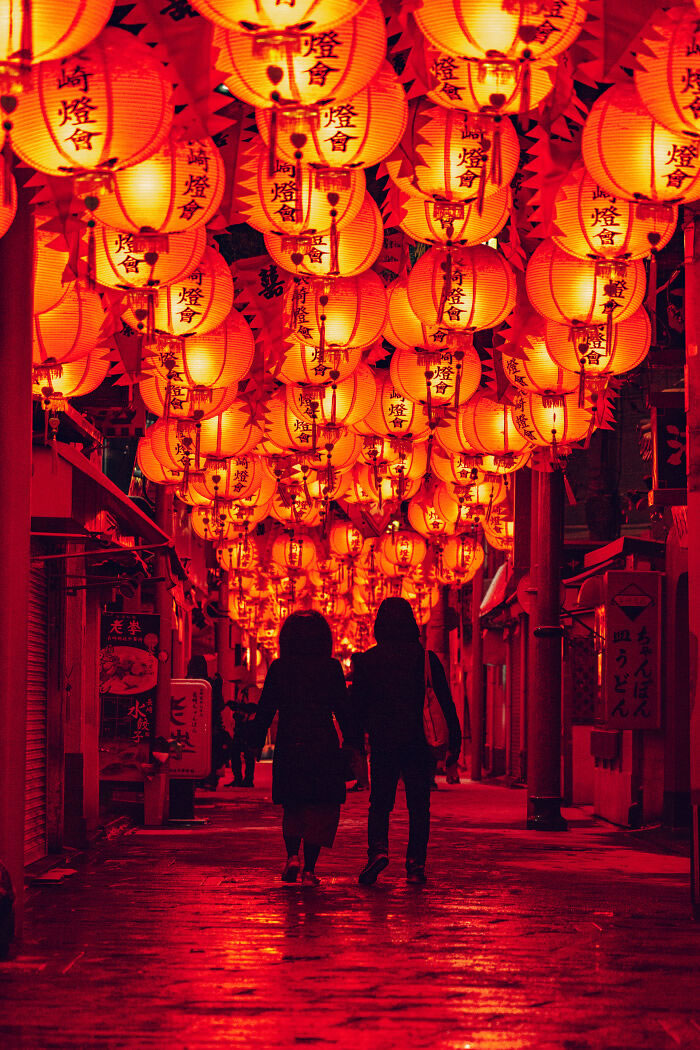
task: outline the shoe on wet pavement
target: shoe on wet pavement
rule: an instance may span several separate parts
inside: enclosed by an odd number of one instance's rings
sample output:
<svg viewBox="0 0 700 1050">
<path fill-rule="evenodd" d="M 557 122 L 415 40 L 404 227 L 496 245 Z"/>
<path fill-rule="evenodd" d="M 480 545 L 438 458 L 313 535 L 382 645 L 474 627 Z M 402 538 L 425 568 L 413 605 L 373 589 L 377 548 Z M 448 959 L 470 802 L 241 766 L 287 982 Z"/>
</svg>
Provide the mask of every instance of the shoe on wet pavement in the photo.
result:
<svg viewBox="0 0 700 1050">
<path fill-rule="evenodd" d="M 358 877 L 358 882 L 363 885 L 373 885 L 381 871 L 385 869 L 389 862 L 387 854 L 377 854 L 370 857 L 367 864 Z"/>
<path fill-rule="evenodd" d="M 406 878 L 409 883 L 416 884 L 425 884 L 427 880 L 426 881 L 425 869 L 424 865 L 409 861 L 406 866 Z"/>
<path fill-rule="evenodd" d="M 321 880 L 314 872 L 308 871 L 303 871 L 301 881 L 302 886 L 316 886 L 320 885 Z"/>
<path fill-rule="evenodd" d="M 296 883 L 299 874 L 300 864 L 298 855 L 288 857 L 281 875 L 282 882 L 291 883 Z"/>
</svg>

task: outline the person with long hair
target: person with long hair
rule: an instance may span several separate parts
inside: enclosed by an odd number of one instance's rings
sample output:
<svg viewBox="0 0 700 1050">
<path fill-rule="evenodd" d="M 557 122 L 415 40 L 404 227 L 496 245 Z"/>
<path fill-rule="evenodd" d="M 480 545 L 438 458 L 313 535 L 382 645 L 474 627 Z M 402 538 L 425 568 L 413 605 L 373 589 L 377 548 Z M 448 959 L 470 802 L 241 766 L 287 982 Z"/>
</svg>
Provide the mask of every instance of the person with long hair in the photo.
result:
<svg viewBox="0 0 700 1050">
<path fill-rule="evenodd" d="M 378 610 L 374 627 L 376 646 L 355 656 L 352 688 L 353 706 L 360 723 L 358 729 L 369 733 L 371 786 L 368 822 L 368 863 L 359 875 L 359 883 L 371 886 L 389 862 L 389 821 L 400 777 L 404 781 L 409 819 L 409 834 L 406 855 L 406 873 L 409 883 L 424 883 L 430 818 L 430 795 L 436 759 L 425 738 L 423 727 L 426 655 L 411 606 L 404 598 L 392 597 L 383 600 Z M 460 723 L 441 661 L 435 653 L 428 652 L 432 683 L 449 729 L 447 765 L 455 765 L 463 742 Z"/>
<path fill-rule="evenodd" d="M 322 847 L 332 848 L 339 822 L 340 808 L 346 797 L 343 760 L 334 716 L 344 737 L 349 730 L 350 716 L 344 675 L 340 663 L 332 657 L 332 634 L 326 619 L 316 611 L 300 611 L 290 614 L 281 628 L 279 639 L 280 656 L 269 667 L 255 717 L 248 730 L 251 746 L 257 749 L 262 747 L 275 714 L 279 715 L 273 762 L 272 800 L 283 807 L 282 831 L 288 856 L 281 877 L 287 883 L 296 882 L 300 869 L 299 851 L 303 842 L 302 885 L 318 885 L 320 881 L 314 870 Z"/>
</svg>

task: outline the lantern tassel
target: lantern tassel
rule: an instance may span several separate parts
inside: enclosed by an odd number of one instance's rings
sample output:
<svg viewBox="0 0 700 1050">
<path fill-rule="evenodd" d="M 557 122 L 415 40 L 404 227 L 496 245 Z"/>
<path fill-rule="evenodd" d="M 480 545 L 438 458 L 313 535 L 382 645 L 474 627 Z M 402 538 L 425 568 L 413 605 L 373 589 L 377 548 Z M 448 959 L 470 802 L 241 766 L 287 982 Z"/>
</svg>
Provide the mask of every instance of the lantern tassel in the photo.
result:
<svg viewBox="0 0 700 1050">
<path fill-rule="evenodd" d="M 458 411 L 460 400 L 460 394 L 461 376 L 462 368 L 461 361 L 456 361 L 456 367 L 454 405 L 455 411 Z"/>
<path fill-rule="evenodd" d="M 655 346 L 657 342 L 657 253 L 652 250 L 649 266 L 648 287 L 646 299 L 646 306 L 650 315 L 651 325 L 651 345 Z M 607 349 L 609 355 L 612 349 L 609 343 Z"/>
<path fill-rule="evenodd" d="M 567 476 L 566 472 L 562 467 L 562 477 L 567 498 L 569 505 L 573 506 L 577 505 L 575 494 Z"/>
<path fill-rule="evenodd" d="M 91 291 L 95 291 L 96 287 L 96 248 L 95 237 L 94 220 L 90 220 L 89 225 L 87 252 L 87 276 L 86 280 L 87 286 Z"/>
<path fill-rule="evenodd" d="M 277 133 L 278 129 L 278 114 L 277 107 L 273 106 L 271 114 L 269 134 L 268 155 L 268 177 L 273 178 L 275 174 L 276 166 Z"/>
<path fill-rule="evenodd" d="M 13 151 L 11 145 L 11 139 L 10 130 L 7 128 L 2 153 L 3 175 L 3 202 L 5 206 L 9 206 L 12 201 L 13 159 Z M 6 125 L 11 123 L 7 120 Z"/>
<path fill-rule="evenodd" d="M 195 437 L 195 471 L 200 471 L 201 437 L 201 422 L 197 421 L 195 428 L 196 432 Z"/>
<path fill-rule="evenodd" d="M 578 395 L 578 407 L 582 409 L 585 405 L 585 363 L 582 358 L 579 374 Z"/>
<path fill-rule="evenodd" d="M 337 215 L 333 214 L 331 223 L 330 234 L 330 274 L 336 277 L 339 273 L 339 236 L 337 224 Z M 332 212 L 336 212 L 335 208 Z"/>
<path fill-rule="evenodd" d="M 483 210 L 485 198 L 485 188 L 487 176 L 487 157 L 481 167 L 481 172 L 479 179 L 477 202 L 477 210 L 480 217 L 483 213 Z"/>
<path fill-rule="evenodd" d="M 326 333 L 325 323 L 326 319 L 325 314 L 323 314 L 320 319 L 319 334 L 319 349 L 318 358 L 319 364 L 323 364 L 325 355 Z"/>
<path fill-rule="evenodd" d="M 438 324 L 442 324 L 444 313 L 448 298 L 451 293 L 452 275 L 452 253 L 448 249 L 446 256 L 444 267 L 443 286 L 438 311 L 437 320 Z"/>
<path fill-rule="evenodd" d="M 301 224 L 303 220 L 303 175 L 302 162 L 299 158 L 295 166 L 295 213 L 294 220 L 297 224 Z"/>
<path fill-rule="evenodd" d="M 526 60 L 523 65 L 521 85 L 521 104 L 520 108 L 523 115 L 527 114 L 531 108 L 531 65 L 529 60 Z"/>
<path fill-rule="evenodd" d="M 312 452 L 314 455 L 317 451 L 317 425 L 316 414 L 314 410 L 312 416 Z"/>
<path fill-rule="evenodd" d="M 501 186 L 503 178 L 502 171 L 502 143 L 501 120 L 500 116 L 494 117 L 494 125 L 493 142 L 491 158 L 491 178 L 495 185 Z"/>
<path fill-rule="evenodd" d="M 432 397 L 430 371 L 426 371 L 426 403 L 429 425 L 432 425 L 433 419 L 433 412 Z"/>
<path fill-rule="evenodd" d="M 336 426 L 337 398 L 337 387 L 335 381 L 332 385 L 331 412 L 331 426 L 334 427 Z"/>
<path fill-rule="evenodd" d="M 614 302 L 610 301 L 607 305 L 606 318 L 606 348 L 609 349 L 612 347 L 613 326 L 613 316 Z"/>
</svg>

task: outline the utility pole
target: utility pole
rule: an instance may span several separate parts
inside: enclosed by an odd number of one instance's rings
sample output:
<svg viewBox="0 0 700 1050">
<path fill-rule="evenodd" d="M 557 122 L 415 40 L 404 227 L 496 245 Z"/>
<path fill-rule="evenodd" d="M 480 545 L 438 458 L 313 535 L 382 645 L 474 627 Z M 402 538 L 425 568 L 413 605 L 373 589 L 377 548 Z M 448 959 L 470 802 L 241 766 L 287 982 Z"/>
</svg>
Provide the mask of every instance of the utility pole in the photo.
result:
<svg viewBox="0 0 700 1050">
<path fill-rule="evenodd" d="M 563 487 L 561 471 L 543 463 L 544 470 L 532 469 L 531 570 L 536 590 L 530 626 L 530 668 L 528 678 L 528 737 L 527 780 L 528 788 L 527 827 L 534 830 L 555 831 L 568 829 L 560 811 L 561 797 L 561 733 L 562 629 L 560 621 L 560 586 L 563 516 Z"/>
<path fill-rule="evenodd" d="M 0 693 L 0 889 L 2 885 L 2 865 L 11 884 L 9 895 L 14 895 L 14 923 L 17 936 L 21 934 L 23 916 L 26 731 L 27 646 L 31 516 L 30 497 L 32 462 L 32 389 L 33 221 L 24 190 L 18 187 L 18 210 L 13 223 L 0 241 L 0 317 L 2 321 L 2 340 L 0 356 L 0 388 L 4 397 L 0 414 L 0 485 L 4 499 L 4 510 L 0 517 L 0 576 L 3 582 L 4 600 L 0 605 L 0 672 L 3 678 Z M 0 957 L 7 946 L 11 923 L 9 919 L 4 930 L 0 921 Z"/>
<path fill-rule="evenodd" d="M 700 636 L 700 546 L 696 540 L 700 535 L 700 311 L 700 212 L 692 206 L 685 209 L 686 220 L 684 224 L 685 252 L 685 315 L 686 345 L 685 390 L 687 421 L 687 500 L 689 621 L 690 685 L 690 722 L 689 731 L 690 753 L 691 843 L 691 899 L 695 916 L 700 919 L 700 685 L 698 640 Z"/>
</svg>

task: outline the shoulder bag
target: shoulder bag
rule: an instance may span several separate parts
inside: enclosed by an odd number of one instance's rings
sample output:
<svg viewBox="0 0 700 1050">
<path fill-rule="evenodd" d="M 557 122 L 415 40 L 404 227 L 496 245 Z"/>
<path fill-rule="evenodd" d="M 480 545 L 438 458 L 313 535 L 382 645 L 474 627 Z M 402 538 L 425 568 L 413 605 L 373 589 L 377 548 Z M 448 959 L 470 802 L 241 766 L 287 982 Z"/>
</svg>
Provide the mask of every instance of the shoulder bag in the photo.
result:
<svg viewBox="0 0 700 1050">
<path fill-rule="evenodd" d="M 424 675 L 425 681 L 423 715 L 423 726 L 426 742 L 435 752 L 445 752 L 448 746 L 449 738 L 448 728 L 445 716 L 433 686 L 429 650 L 425 651 L 425 670 Z"/>
</svg>

